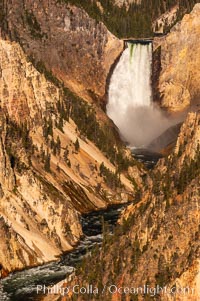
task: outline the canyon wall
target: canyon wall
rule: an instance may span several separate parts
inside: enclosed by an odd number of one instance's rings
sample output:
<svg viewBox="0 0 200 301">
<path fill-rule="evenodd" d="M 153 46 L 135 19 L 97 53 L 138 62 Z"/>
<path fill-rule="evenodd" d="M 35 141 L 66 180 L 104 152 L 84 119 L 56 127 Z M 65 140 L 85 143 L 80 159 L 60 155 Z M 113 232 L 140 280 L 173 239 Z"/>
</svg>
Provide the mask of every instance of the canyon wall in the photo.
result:
<svg viewBox="0 0 200 301">
<path fill-rule="evenodd" d="M 19 41 L 25 51 L 34 61 L 39 68 L 43 67 L 52 72 L 54 76 L 63 81 L 64 85 L 68 87 L 82 97 L 89 100 L 104 101 L 106 89 L 106 78 L 109 72 L 111 66 L 123 49 L 123 42 L 114 37 L 101 22 L 91 19 L 85 11 L 75 6 L 66 4 L 62 1 L 50 0 L 52 1 L 30 1 L 32 0 L 20 1 L 6 0 L 4 3 L 4 9 L 5 19 L 3 32 L 13 40 Z"/>
<path fill-rule="evenodd" d="M 154 50 L 160 51 L 161 55 L 160 59 L 161 61 L 161 71 L 159 79 L 159 89 L 161 105 L 162 107 L 172 111 L 179 111 L 183 110 L 193 103 L 199 101 L 200 97 L 200 73 L 198 67 L 200 63 L 199 47 L 200 23 L 199 15 L 200 13 L 200 4 L 196 4 L 192 12 L 184 16 L 183 20 L 178 23 L 171 29 L 170 33 L 163 37 L 154 39 Z M 155 100 L 158 100 L 158 95 L 155 95 Z"/>
<path fill-rule="evenodd" d="M 78 242 L 82 234 L 79 215 L 99 208 L 105 208 L 109 204 L 125 202 L 132 199 L 140 190 L 144 193 L 143 200 L 149 196 L 143 181 L 147 178 L 147 186 L 152 185 L 152 202 L 158 207 L 154 223 L 160 225 L 160 217 L 167 219 L 172 215 L 163 216 L 164 206 L 177 206 L 170 200 L 156 195 L 153 184 L 140 165 L 131 158 L 131 154 L 122 144 L 113 125 L 95 102 L 104 101 L 106 86 L 106 78 L 111 66 L 122 51 L 123 43 L 114 37 L 103 24 L 92 19 L 81 9 L 56 0 L 44 1 L 20 1 L 4 0 L 0 16 L 1 24 L 0 53 L 0 97 L 1 101 L 0 112 L 1 116 L 0 137 L 0 195 L 1 199 L 0 208 L 1 238 L 0 267 L 2 277 L 12 271 L 54 260 L 64 252 L 72 249 Z M 198 23 L 197 16 L 200 6 L 196 6 L 192 14 L 186 17 L 168 36 L 158 43 L 161 47 L 161 61 L 163 69 L 159 84 L 160 93 L 163 95 L 162 106 L 175 110 L 183 109 L 193 98 L 198 97 L 198 70 L 193 67 L 191 49 L 195 50 L 193 45 L 195 40 L 194 33 L 198 34 Z M 176 162 L 181 176 L 181 159 L 187 152 L 193 154 L 187 164 L 195 160 L 199 142 L 197 131 L 199 124 L 199 115 L 191 115 L 191 120 L 186 122 L 186 128 L 191 123 L 192 133 L 181 134 L 176 149 L 178 158 Z M 199 179 L 194 177 L 183 192 L 179 182 L 180 194 L 174 195 L 176 203 L 181 196 L 186 205 L 180 213 L 185 216 L 189 197 L 195 204 L 196 188 L 191 191 Z M 187 248 L 183 246 L 186 256 L 192 250 L 191 259 L 195 258 L 196 246 L 193 233 L 197 229 L 196 220 L 192 226 L 186 225 L 186 230 L 191 233 L 187 240 L 193 244 Z M 180 39 L 180 49 L 171 43 L 178 38 L 176 33 L 182 30 L 186 38 L 189 31 L 193 42 L 187 49 L 183 48 L 184 38 Z M 162 167 L 164 176 L 174 170 L 166 167 L 172 163 L 165 161 L 155 170 L 155 176 Z M 179 57 L 175 64 L 181 75 L 173 71 L 174 56 L 180 50 Z M 132 212 L 136 219 L 144 213 L 147 208 Z M 196 206 L 191 208 L 191 218 L 197 217 Z M 188 71 L 187 82 L 180 72 L 184 70 Z M 163 245 L 165 247 L 167 234 L 163 229 Z M 137 248 L 145 248 L 143 237 Z M 131 226 L 134 232 L 142 222 L 138 221 L 138 225 Z M 71 93 L 68 88 L 86 100 L 79 98 Z M 185 56 L 189 58 L 188 64 L 183 64 Z M 151 239 L 154 229 L 149 226 Z M 183 135 L 186 135 L 185 143 L 181 143 Z M 179 218 L 174 213 L 172 221 Z M 133 243 L 137 242 L 130 232 Z M 171 83 L 169 77 L 169 73 L 173 74 Z M 188 139 L 195 142 L 190 144 Z M 148 217 L 148 210 L 144 216 Z M 158 241 L 154 246 L 158 248 Z M 119 249 L 115 245 L 113 250 Z M 144 205 L 140 202 L 139 208 Z M 147 202 L 146 207 L 151 205 Z M 188 267 L 192 265 L 188 262 Z"/>
<path fill-rule="evenodd" d="M 199 297 L 199 254 L 199 223 L 200 219 L 199 204 L 199 188 L 200 136 L 200 112 L 189 114 L 181 129 L 174 152 L 166 159 L 161 159 L 152 174 L 152 188 L 146 191 L 138 204 L 130 206 L 124 213 L 121 219 L 121 224 L 126 227 L 126 223 L 123 219 L 125 218 L 129 225 L 134 224 L 134 226 L 129 233 L 130 239 L 138 247 L 130 251 L 129 256 L 131 256 L 131 252 L 135 252 L 139 258 L 133 263 L 135 271 L 128 281 L 126 276 L 125 284 L 130 285 L 133 276 L 136 287 L 142 285 L 147 281 L 152 287 L 158 284 L 162 288 L 165 284 L 169 288 L 175 287 L 178 288 L 188 287 L 192 290 L 185 295 L 176 293 L 176 300 L 197 300 Z M 175 300 L 173 295 L 161 294 L 160 300 Z M 124 275 L 132 274 L 128 266 L 127 271 L 123 271 Z M 124 244 L 128 243 L 124 237 Z M 118 279 L 123 279 L 122 274 Z M 142 296 L 137 299 L 142 301 Z M 143 218 L 140 217 L 143 211 Z"/>
</svg>

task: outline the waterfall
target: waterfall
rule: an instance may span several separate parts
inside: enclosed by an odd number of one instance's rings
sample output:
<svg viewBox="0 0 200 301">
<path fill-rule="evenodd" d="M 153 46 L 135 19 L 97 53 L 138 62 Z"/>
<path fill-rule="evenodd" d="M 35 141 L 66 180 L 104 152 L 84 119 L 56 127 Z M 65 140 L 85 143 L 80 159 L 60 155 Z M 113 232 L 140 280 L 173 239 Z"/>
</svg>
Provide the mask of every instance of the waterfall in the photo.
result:
<svg viewBox="0 0 200 301">
<path fill-rule="evenodd" d="M 148 43 L 144 44 L 140 43 L 128 43 L 128 47 L 124 51 L 112 75 L 109 88 L 109 97 L 107 107 L 107 114 L 117 126 L 122 136 L 128 142 L 135 145 L 143 143 L 140 139 L 131 139 L 131 142 L 129 136 L 129 131 L 135 131 L 135 128 L 130 128 L 135 124 L 130 121 L 136 117 L 143 117 L 144 113 L 151 105 L 152 94 L 151 83 L 152 48 L 152 43 Z M 142 122 L 144 123 L 144 117 Z"/>
</svg>

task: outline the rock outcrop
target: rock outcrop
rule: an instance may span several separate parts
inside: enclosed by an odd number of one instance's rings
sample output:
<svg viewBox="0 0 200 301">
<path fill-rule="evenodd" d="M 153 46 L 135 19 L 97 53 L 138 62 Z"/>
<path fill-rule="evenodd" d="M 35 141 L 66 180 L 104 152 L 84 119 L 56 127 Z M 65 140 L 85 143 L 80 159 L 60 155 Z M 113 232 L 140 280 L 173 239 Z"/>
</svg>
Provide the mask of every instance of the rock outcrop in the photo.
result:
<svg viewBox="0 0 200 301">
<path fill-rule="evenodd" d="M 26 120 L 36 124 L 40 124 L 43 117 L 47 114 L 48 108 L 55 107 L 60 96 L 58 88 L 50 82 L 46 80 L 44 75 L 40 74 L 28 60 L 19 44 L 15 42 L 12 43 L 6 40 L 0 39 L 0 66 L 1 70 L 0 81 L 0 90 L 1 108 L 6 112 L 7 112 L 10 118 L 18 123 L 22 123 Z"/>
<path fill-rule="evenodd" d="M 4 12 L 6 15 L 6 19 L 4 27 L 5 31 L 12 40 L 20 41 L 26 53 L 31 56 L 39 67 L 44 65 L 46 69 L 52 72 L 54 76 L 63 81 L 65 85 L 77 94 L 82 97 L 89 100 L 104 101 L 104 97 L 106 92 L 106 79 L 111 66 L 123 49 L 123 42 L 114 37 L 101 22 L 91 19 L 85 11 L 77 7 L 67 4 L 63 1 L 58 1 L 54 0 L 48 1 L 30 1 L 32 0 L 20 1 L 5 0 L 4 3 Z"/>
<path fill-rule="evenodd" d="M 160 38 L 156 38 L 154 41 L 154 49 L 161 48 L 161 73 L 159 79 L 159 90 L 161 98 L 161 105 L 162 107 L 172 111 L 179 111 L 184 109 L 195 101 L 200 99 L 200 73 L 198 67 L 200 63 L 199 47 L 200 23 L 199 15 L 200 13 L 200 4 L 196 4 L 193 10 L 190 14 L 185 15 L 182 21 L 175 25 L 167 36 Z"/>
<path fill-rule="evenodd" d="M 180 8 L 178 4 L 176 5 L 175 5 L 170 9 L 157 18 L 153 23 L 153 31 L 154 33 L 158 33 L 162 34 L 166 32 L 167 29 L 172 27 L 174 23 L 176 23 L 178 13 Z"/>
</svg>

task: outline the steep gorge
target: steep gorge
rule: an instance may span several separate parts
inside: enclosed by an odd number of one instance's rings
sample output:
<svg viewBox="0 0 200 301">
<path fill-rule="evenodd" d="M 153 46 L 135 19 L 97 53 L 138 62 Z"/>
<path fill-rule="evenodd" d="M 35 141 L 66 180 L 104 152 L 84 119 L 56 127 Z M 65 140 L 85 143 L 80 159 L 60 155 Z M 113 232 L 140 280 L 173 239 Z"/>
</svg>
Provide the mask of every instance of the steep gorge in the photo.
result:
<svg viewBox="0 0 200 301">
<path fill-rule="evenodd" d="M 5 276 L 12 271 L 54 260 L 64 252 L 73 248 L 82 235 L 79 219 L 80 213 L 98 209 L 113 203 L 126 202 L 136 196 L 138 204 L 130 206 L 124 214 L 125 220 L 119 246 L 117 241 L 107 244 L 100 255 L 105 269 L 112 272 L 119 268 L 118 276 L 115 280 L 119 283 L 126 278 L 124 284 L 129 285 L 133 274 L 139 284 L 151 279 L 153 284 L 164 279 L 171 285 L 178 280 L 183 282 L 191 275 L 190 270 L 194 272 L 193 281 L 198 267 L 198 217 L 199 175 L 192 174 L 199 165 L 199 113 L 190 114 L 181 131 L 175 151 L 168 159 L 161 161 L 150 177 L 131 157 L 130 153 L 120 141 L 115 128 L 97 104 L 104 102 L 106 79 L 110 67 L 122 51 L 123 43 L 113 36 L 104 25 L 93 20 L 81 9 L 71 5 L 64 5 L 56 1 L 18 1 L 5 0 L 4 5 L 6 19 L 1 29 L 0 50 L 0 97 L 1 101 L 0 188 L 1 201 L 0 206 L 2 247 L 0 253 L 1 275 Z M 170 54 L 172 49 L 175 54 L 179 35 L 191 33 L 193 44 L 198 33 L 198 18 L 199 6 L 196 6 L 192 14 L 188 16 L 166 37 L 157 42 L 162 51 L 162 72 L 159 83 L 159 92 L 163 94 L 162 105 L 172 110 L 184 109 L 198 94 L 199 75 L 192 63 L 192 51 L 187 57 L 186 68 L 191 79 L 185 82 L 182 76 L 169 85 L 169 72 L 174 71 L 172 79 L 184 69 L 186 56 L 182 41 L 180 48 L 180 59 L 173 69 L 167 70 L 174 62 Z M 156 275 L 161 266 L 170 260 L 186 268 L 178 270 L 173 267 L 171 278 L 166 280 L 168 269 L 164 270 L 162 276 Z M 152 270 L 144 275 L 143 262 L 150 264 L 151 256 L 155 256 Z M 94 258 L 94 270 L 101 280 L 102 274 Z M 180 229 L 173 229 L 176 219 L 180 219 Z M 186 232 L 190 234 L 186 243 L 180 243 Z M 168 174 L 174 174 L 173 183 L 169 184 Z M 110 275 L 105 273 L 102 280 L 106 283 Z M 119 260 L 119 253 L 107 253 L 108 249 L 121 252 Z M 84 99 L 79 98 L 70 92 L 68 88 Z M 188 170 L 192 179 L 188 182 L 187 174 Z M 188 213 L 194 224 L 188 223 Z M 172 254 L 171 250 L 177 249 L 180 244 L 181 248 Z M 197 26 L 192 36 L 192 27 Z M 162 228 L 162 223 L 166 223 L 166 229 Z M 88 274 L 83 276 L 87 282 Z M 137 231 L 140 238 L 134 236 Z M 181 225 L 185 226 L 182 234 Z M 164 251 L 164 258 L 159 255 Z M 168 195 L 170 190 L 173 198 Z M 178 213 L 173 212 L 178 208 Z"/>
<path fill-rule="evenodd" d="M 63 288 L 72 288 L 75 284 L 85 288 L 92 284 L 93 289 L 98 288 L 96 295 L 90 292 L 75 294 L 71 292 L 64 297 L 54 295 L 44 297 L 44 301 L 71 300 L 124 300 L 129 301 L 133 300 L 140 301 L 154 299 L 168 301 L 175 300 L 179 301 L 186 300 L 195 301 L 199 299 L 200 251 L 199 247 L 200 233 L 200 214 L 199 210 L 200 192 L 200 114 L 198 106 L 195 106 L 194 112 L 189 112 L 181 128 L 174 150 L 169 156 L 160 160 L 155 168 L 148 175 L 144 176 L 143 188 L 139 191 L 132 204 L 125 210 L 113 235 L 105 233 L 102 249 L 96 249 L 84 259 L 81 266 L 77 270 L 75 276 L 58 284 Z M 167 79 L 163 87 L 167 87 L 168 80 L 176 87 L 164 91 L 162 102 L 169 97 L 171 102 L 163 106 L 170 110 L 179 111 L 191 104 L 194 96 L 198 98 L 199 80 L 199 70 L 198 51 L 192 44 L 199 36 L 199 11 L 200 5 L 196 5 L 191 15 L 186 15 L 181 23 L 177 24 L 167 36 L 157 41 L 161 46 L 162 68 L 160 82 L 165 81 L 165 75 Z M 190 89 L 191 97 L 186 105 L 184 93 L 180 93 L 179 84 L 176 85 L 176 76 L 182 85 L 183 91 Z M 189 55 L 185 55 L 183 49 L 188 43 L 198 58 L 195 62 L 188 46 Z M 109 288 L 114 285 L 119 288 L 124 288 L 125 292 L 110 293 Z M 137 288 L 146 287 L 152 288 L 151 293 L 141 291 L 137 294 Z M 186 70 L 189 78 L 194 78 L 194 85 L 189 81 L 183 81 Z M 127 293 L 128 288 L 134 288 L 136 293 Z M 174 56 L 174 51 L 180 52 L 179 59 Z M 164 46 L 166 41 L 170 41 L 166 49 Z M 163 292 L 163 287 L 167 287 L 167 293 Z M 183 40 L 188 42 L 183 44 Z M 156 292 L 156 287 L 160 288 Z M 185 288 L 185 293 L 181 290 Z M 166 60 L 167 64 L 162 63 Z"/>
<path fill-rule="evenodd" d="M 44 297 L 43 301 L 73 300 L 97 300 L 97 298 L 105 300 L 128 301 L 135 300 L 140 301 L 152 299 L 167 301 L 176 300 L 180 301 L 185 300 L 195 301 L 199 299 L 199 264 L 200 252 L 199 247 L 200 231 L 199 224 L 200 220 L 199 209 L 200 180 L 199 176 L 200 156 L 200 113 L 189 113 L 189 114 L 181 129 L 175 150 L 167 159 L 162 159 L 152 172 L 151 178 L 147 177 L 145 188 L 138 199 L 125 210 L 115 231 L 114 235 L 105 234 L 103 246 L 101 250 L 96 249 L 84 260 L 73 278 L 60 283 L 60 287 L 69 288 L 70 293 L 63 298 L 58 294 Z M 93 289 L 88 292 L 76 294 L 71 293 L 74 285 L 86 288 L 90 283 Z M 95 262 L 98 257 L 100 262 Z"/>
<path fill-rule="evenodd" d="M 18 43 L 0 39 L 0 65 L 1 75 L 0 79 L 1 111 L 1 159 L 0 163 L 1 175 L 1 202 L 0 207 L 2 228 L 1 229 L 2 245 L 0 258 L 1 268 L 1 275 L 4 276 L 11 271 L 35 265 L 54 260 L 65 251 L 72 249 L 78 242 L 82 234 L 79 218 L 80 213 L 105 207 L 111 203 L 127 201 L 135 189 L 127 177 L 128 173 L 121 170 L 120 181 L 116 171 L 119 161 L 123 170 L 123 163 L 129 168 L 129 173 L 139 187 L 141 183 L 140 172 L 133 161 L 129 152 L 125 150 L 118 137 L 112 131 L 112 125 L 108 133 L 109 122 L 103 112 L 95 117 L 95 109 L 82 100 L 77 98 L 61 87 L 56 86 L 37 71 L 27 57 Z M 95 138 L 86 126 L 89 120 L 96 127 Z M 100 150 L 94 143 L 94 137 L 99 145 L 104 145 L 104 151 Z M 78 109 L 83 115 L 76 115 Z M 118 162 L 112 159 L 113 153 Z M 103 115 L 104 125 L 101 120 Z M 91 141 L 86 137 L 90 137 Z"/>
</svg>

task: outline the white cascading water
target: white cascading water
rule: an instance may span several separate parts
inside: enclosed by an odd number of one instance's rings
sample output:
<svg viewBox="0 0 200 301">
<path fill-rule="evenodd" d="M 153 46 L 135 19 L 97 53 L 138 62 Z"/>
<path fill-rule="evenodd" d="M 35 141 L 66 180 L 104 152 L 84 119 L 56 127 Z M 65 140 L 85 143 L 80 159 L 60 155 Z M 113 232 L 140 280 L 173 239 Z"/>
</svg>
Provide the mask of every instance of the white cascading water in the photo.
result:
<svg viewBox="0 0 200 301">
<path fill-rule="evenodd" d="M 128 47 L 124 51 L 112 75 L 109 88 L 109 100 L 107 106 L 107 114 L 117 126 L 122 136 L 131 145 L 137 146 L 143 144 L 143 139 L 137 139 L 137 134 L 134 139 L 134 135 L 129 133 L 137 130 L 132 127 L 134 125 L 133 118 L 138 117 L 135 119 L 142 118 L 145 112 L 151 105 L 152 94 L 151 83 L 152 48 L 152 43 L 143 44 L 137 43 L 136 44 L 128 43 Z M 141 127 L 137 129 L 139 136 L 141 136 L 143 130 Z M 145 122 L 144 118 L 141 122 Z"/>
</svg>

